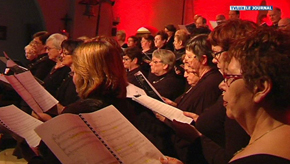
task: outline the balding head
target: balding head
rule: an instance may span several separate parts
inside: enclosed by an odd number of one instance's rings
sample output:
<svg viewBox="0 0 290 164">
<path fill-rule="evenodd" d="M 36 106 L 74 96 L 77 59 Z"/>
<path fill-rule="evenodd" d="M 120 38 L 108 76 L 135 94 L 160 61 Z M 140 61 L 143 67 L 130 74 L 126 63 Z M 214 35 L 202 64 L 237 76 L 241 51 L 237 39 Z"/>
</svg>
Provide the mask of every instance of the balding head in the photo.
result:
<svg viewBox="0 0 290 164">
<path fill-rule="evenodd" d="M 280 21 L 278 23 L 278 28 L 283 30 L 288 31 L 290 32 L 290 18 L 282 18 L 284 19 L 280 19 Z"/>
<path fill-rule="evenodd" d="M 274 25 L 278 23 L 278 22 L 281 18 L 281 10 L 278 8 L 273 8 L 273 10 L 269 10 L 268 13 L 268 15 L 271 21 Z"/>
</svg>

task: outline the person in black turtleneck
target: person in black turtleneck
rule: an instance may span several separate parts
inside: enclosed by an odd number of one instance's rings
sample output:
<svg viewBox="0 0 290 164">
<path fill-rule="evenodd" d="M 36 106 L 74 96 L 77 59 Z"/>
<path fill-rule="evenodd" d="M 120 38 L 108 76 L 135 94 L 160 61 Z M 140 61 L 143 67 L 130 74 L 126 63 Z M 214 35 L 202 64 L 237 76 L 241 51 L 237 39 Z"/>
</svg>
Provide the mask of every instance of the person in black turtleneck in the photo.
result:
<svg viewBox="0 0 290 164">
<path fill-rule="evenodd" d="M 160 94 L 162 96 L 170 99 L 173 100 L 183 93 L 185 84 L 185 81 L 181 79 L 176 77 L 177 76 L 174 71 L 175 57 L 174 53 L 169 50 L 159 49 L 154 51 L 152 56 L 152 60 L 150 64 L 151 68 L 151 73 L 149 73 L 148 79 L 149 81 L 155 88 Z"/>
<path fill-rule="evenodd" d="M 148 72 L 146 72 L 143 70 L 141 69 L 143 68 L 139 66 L 142 65 L 142 56 L 143 56 L 142 52 L 139 48 L 135 47 L 133 47 L 125 50 L 125 54 L 123 57 L 123 63 L 124 67 L 127 71 L 127 78 L 128 82 L 136 86 L 141 87 L 137 80 L 136 79 L 134 75 L 136 73 L 139 71 L 140 71 L 147 77 Z"/>
</svg>

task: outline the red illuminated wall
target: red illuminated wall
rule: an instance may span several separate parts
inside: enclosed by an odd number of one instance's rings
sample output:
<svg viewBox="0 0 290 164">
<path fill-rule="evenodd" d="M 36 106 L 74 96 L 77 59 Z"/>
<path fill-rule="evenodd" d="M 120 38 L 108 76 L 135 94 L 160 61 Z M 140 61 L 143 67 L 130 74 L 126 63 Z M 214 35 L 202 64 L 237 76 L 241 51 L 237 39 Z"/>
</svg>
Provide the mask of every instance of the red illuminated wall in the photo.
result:
<svg viewBox="0 0 290 164">
<path fill-rule="evenodd" d="M 228 16 L 229 6 L 234 5 L 253 5 L 257 6 L 261 4 L 262 0 L 238 0 L 240 1 L 226 0 L 219 1 L 213 0 L 194 0 L 194 13 L 196 14 L 200 14 L 204 16 L 209 20 L 214 20 L 216 15 L 219 14 L 224 14 L 227 18 Z M 282 11 L 282 17 L 290 17 L 290 1 L 288 0 L 265 0 L 266 4 L 266 5 L 270 5 L 275 7 L 279 7 Z M 258 11 L 241 11 L 241 18 L 243 19 L 252 20 L 252 21 L 256 22 L 257 18 Z"/>
<path fill-rule="evenodd" d="M 135 34 L 136 30 L 140 27 L 145 26 L 152 26 L 160 30 L 167 24 L 171 23 L 175 25 L 181 24 L 182 22 L 183 2 L 185 2 L 185 7 L 184 24 L 191 23 L 195 14 L 200 14 L 207 18 L 207 20 L 215 20 L 215 16 L 218 14 L 223 14 L 228 18 L 229 6 L 234 5 L 260 5 L 263 0 L 219 0 L 221 1 L 213 0 L 117 0 L 113 8 L 114 13 L 114 17 L 120 17 L 121 22 L 118 26 L 118 29 L 125 30 L 128 34 L 127 36 Z M 266 5 L 270 5 L 278 7 L 282 9 L 282 17 L 290 17 L 290 0 L 265 0 Z M 258 13 L 258 11 L 241 11 L 241 18 L 251 20 L 256 22 Z"/>
<path fill-rule="evenodd" d="M 151 27 L 157 31 L 165 28 L 163 27 L 168 24 L 172 24 L 176 25 L 178 24 L 182 24 L 182 14 L 183 0 L 117 0 L 113 8 L 114 12 L 114 17 L 120 17 L 120 23 L 118 26 L 118 30 L 125 30 L 128 36 L 136 34 L 137 29 L 143 26 L 147 26 Z"/>
</svg>

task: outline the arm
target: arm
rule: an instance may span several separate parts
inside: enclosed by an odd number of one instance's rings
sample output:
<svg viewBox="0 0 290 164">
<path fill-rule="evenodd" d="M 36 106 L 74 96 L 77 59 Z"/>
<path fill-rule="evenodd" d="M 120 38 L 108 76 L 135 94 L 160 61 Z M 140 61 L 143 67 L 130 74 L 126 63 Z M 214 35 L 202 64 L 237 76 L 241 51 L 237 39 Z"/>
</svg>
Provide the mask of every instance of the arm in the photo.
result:
<svg viewBox="0 0 290 164">
<path fill-rule="evenodd" d="M 177 107 L 177 103 L 175 103 L 175 102 L 170 100 L 170 99 L 163 97 L 162 98 L 165 102 L 167 104 L 172 106 Z"/>
<path fill-rule="evenodd" d="M 162 164 L 184 164 L 179 160 L 171 157 L 165 156 L 167 157 L 162 157 L 159 159 Z"/>
</svg>

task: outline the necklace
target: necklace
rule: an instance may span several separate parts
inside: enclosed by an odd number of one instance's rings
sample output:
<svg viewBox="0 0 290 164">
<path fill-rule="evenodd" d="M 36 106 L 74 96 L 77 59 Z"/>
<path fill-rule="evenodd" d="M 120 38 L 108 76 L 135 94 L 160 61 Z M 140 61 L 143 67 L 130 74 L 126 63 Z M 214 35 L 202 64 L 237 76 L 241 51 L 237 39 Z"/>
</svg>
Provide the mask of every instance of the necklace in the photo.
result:
<svg viewBox="0 0 290 164">
<path fill-rule="evenodd" d="M 247 146 L 242 148 L 235 153 L 234 156 L 240 153 L 241 152 L 247 147 L 251 145 L 256 142 L 256 141 L 260 139 L 267 134 L 284 125 L 286 124 L 283 123 L 267 131 L 263 134 L 257 138 L 252 142 L 247 145 Z"/>
<path fill-rule="evenodd" d="M 161 81 L 165 78 L 165 76 L 159 79 L 160 80 L 153 81 L 153 84 L 155 84 Z"/>
</svg>

